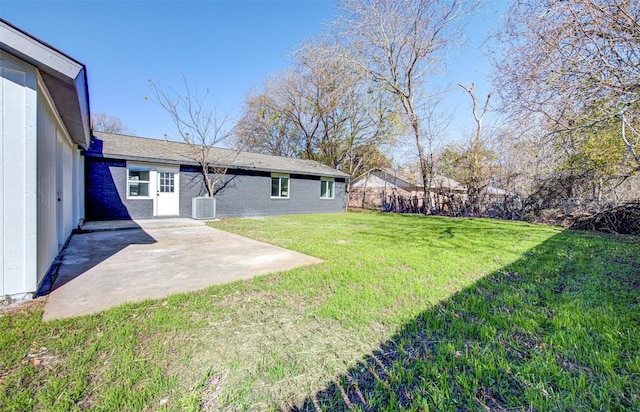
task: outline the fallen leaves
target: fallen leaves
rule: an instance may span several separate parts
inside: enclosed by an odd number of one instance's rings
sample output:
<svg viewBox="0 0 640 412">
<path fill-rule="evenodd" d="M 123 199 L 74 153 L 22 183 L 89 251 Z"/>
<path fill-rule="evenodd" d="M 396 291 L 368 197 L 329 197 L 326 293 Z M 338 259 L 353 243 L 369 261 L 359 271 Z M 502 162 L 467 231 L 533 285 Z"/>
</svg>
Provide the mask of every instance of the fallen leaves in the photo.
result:
<svg viewBox="0 0 640 412">
<path fill-rule="evenodd" d="M 29 362 L 33 365 L 39 367 L 45 367 L 49 365 L 54 361 L 60 357 L 57 355 L 51 355 L 48 348 L 44 347 L 40 347 L 39 349 L 34 348 L 33 347 L 25 357 L 27 362 Z"/>
</svg>

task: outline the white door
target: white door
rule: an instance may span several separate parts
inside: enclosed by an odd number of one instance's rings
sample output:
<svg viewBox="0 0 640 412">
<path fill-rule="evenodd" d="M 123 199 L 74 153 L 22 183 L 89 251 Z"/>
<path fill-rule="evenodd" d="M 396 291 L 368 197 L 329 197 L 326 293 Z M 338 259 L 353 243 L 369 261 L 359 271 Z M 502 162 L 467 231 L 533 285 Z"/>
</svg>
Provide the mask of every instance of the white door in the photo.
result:
<svg viewBox="0 0 640 412">
<path fill-rule="evenodd" d="M 179 173 L 178 169 L 170 169 L 158 168 L 157 172 L 155 212 L 155 216 L 162 216 L 179 215 Z"/>
</svg>

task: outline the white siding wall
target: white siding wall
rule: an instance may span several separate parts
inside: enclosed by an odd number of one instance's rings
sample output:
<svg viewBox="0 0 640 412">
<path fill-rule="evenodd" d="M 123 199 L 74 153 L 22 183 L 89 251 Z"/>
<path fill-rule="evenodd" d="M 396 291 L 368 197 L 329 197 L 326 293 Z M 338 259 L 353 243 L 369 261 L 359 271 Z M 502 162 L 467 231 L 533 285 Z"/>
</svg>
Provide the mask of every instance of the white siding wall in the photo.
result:
<svg viewBox="0 0 640 412">
<path fill-rule="evenodd" d="M 43 82 L 39 80 L 38 85 L 38 196 L 38 256 L 37 283 L 41 282 L 58 253 L 60 249 L 77 225 L 80 218 L 78 177 L 73 174 L 78 171 L 80 152 L 72 142 L 55 108 Z"/>
<path fill-rule="evenodd" d="M 81 150 L 74 146 L 73 161 L 73 180 L 74 178 L 73 186 L 74 190 L 73 213 L 73 220 L 75 224 L 79 224 L 81 220 L 85 219 L 84 192 L 84 161 L 81 155 Z"/>
<path fill-rule="evenodd" d="M 84 215 L 84 172 L 79 149 L 71 141 L 36 68 L 0 50 L 0 253 L 0 299 L 6 296 L 17 298 L 29 297 L 34 293 L 56 257 L 60 248 Z"/>
<path fill-rule="evenodd" d="M 76 195 L 74 173 L 74 154 L 79 155 L 78 150 L 59 129 L 57 135 L 58 162 L 57 167 L 59 179 L 58 178 L 57 197 L 58 202 L 57 205 L 60 216 L 58 223 L 58 248 L 62 247 L 73 230 L 77 225 L 78 221 L 75 210 L 76 208 L 75 203 Z"/>
<path fill-rule="evenodd" d="M 38 228 L 38 254 L 37 277 L 38 281 L 43 277 L 58 252 L 57 221 L 57 172 L 56 168 L 57 158 L 57 129 L 53 114 L 45 99 L 38 98 L 38 114 L 37 118 L 38 130 L 37 168 L 38 182 L 38 212 L 37 216 Z"/>
<path fill-rule="evenodd" d="M 36 120 L 37 83 L 36 68 L 0 50 L 0 52 L 0 179 L 0 296 L 12 296 L 23 297 L 36 290 L 37 284 L 36 272 L 37 252 L 37 210 L 36 206 L 37 192 L 36 157 L 37 133 Z"/>
</svg>

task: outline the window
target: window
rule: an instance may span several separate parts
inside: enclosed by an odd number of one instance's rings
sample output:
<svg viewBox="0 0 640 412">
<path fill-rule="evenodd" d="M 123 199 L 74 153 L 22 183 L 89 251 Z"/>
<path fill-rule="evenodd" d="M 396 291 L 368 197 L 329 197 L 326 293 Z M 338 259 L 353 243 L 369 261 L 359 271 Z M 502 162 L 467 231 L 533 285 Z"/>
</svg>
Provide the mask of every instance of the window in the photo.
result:
<svg viewBox="0 0 640 412">
<path fill-rule="evenodd" d="M 149 197 L 149 183 L 150 169 L 148 168 L 132 166 L 128 168 L 128 178 L 127 191 L 128 197 Z"/>
<path fill-rule="evenodd" d="M 276 198 L 289 199 L 289 176 L 284 174 L 271 174 L 271 198 Z"/>
<path fill-rule="evenodd" d="M 323 177 L 322 179 L 321 177 L 321 189 L 320 198 L 323 199 L 334 199 L 334 183 L 335 183 L 333 178 L 327 178 Z"/>
<path fill-rule="evenodd" d="M 159 191 L 162 193 L 174 193 L 175 189 L 175 172 L 159 172 Z"/>
</svg>

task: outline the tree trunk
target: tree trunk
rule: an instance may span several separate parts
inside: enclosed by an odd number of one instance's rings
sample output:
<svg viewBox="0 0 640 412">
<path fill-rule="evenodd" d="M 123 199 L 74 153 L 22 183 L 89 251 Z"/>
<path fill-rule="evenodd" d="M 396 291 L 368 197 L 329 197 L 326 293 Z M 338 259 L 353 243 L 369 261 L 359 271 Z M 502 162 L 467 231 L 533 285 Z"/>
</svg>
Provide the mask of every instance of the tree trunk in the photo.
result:
<svg viewBox="0 0 640 412">
<path fill-rule="evenodd" d="M 414 136 L 419 160 L 423 189 L 423 194 L 425 201 L 429 195 L 429 181 L 428 164 L 424 154 L 424 148 L 422 144 L 422 138 L 420 128 L 420 122 L 413 103 L 411 99 L 403 95 L 402 101 L 404 110 L 409 120 Z"/>
</svg>

